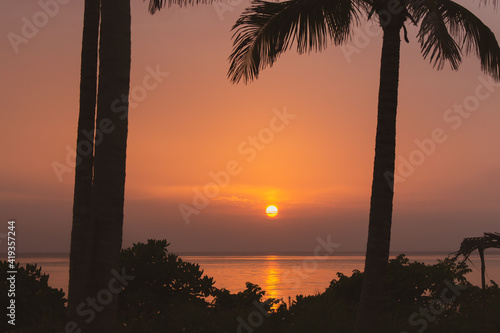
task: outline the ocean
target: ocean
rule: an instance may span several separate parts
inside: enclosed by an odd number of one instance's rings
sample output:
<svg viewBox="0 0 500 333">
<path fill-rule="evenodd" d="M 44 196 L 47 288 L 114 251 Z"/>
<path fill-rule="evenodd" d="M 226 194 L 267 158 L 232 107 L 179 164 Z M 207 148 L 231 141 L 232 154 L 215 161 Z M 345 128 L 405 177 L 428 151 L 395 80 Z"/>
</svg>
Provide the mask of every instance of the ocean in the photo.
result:
<svg viewBox="0 0 500 333">
<path fill-rule="evenodd" d="M 337 254 L 321 258 L 303 254 L 241 254 L 220 253 L 216 254 L 182 253 L 178 255 L 184 260 L 199 264 L 206 275 L 213 277 L 217 288 L 225 288 L 234 293 L 244 290 L 246 281 L 256 284 L 266 291 L 265 297 L 279 298 L 288 303 L 289 297 L 294 300 L 296 295 L 311 295 L 322 292 L 328 287 L 331 280 L 336 278 L 336 271 L 350 276 L 355 269 L 364 270 L 364 257 L 361 253 L 345 254 Z M 52 254 L 27 254 L 18 256 L 18 260 L 23 264 L 28 263 L 36 263 L 41 266 L 43 272 L 49 274 L 49 285 L 57 289 L 61 288 L 67 293 L 69 273 L 69 254 L 54 253 Z M 486 263 L 487 283 L 490 279 L 500 284 L 500 251 L 487 252 L 485 256 Z M 406 256 L 412 261 L 416 260 L 428 264 L 434 264 L 439 259 L 444 259 L 449 253 L 411 253 Z M 472 284 L 480 285 L 480 260 L 478 254 L 473 254 L 470 258 L 473 263 L 468 265 L 473 271 L 466 276 Z"/>
</svg>

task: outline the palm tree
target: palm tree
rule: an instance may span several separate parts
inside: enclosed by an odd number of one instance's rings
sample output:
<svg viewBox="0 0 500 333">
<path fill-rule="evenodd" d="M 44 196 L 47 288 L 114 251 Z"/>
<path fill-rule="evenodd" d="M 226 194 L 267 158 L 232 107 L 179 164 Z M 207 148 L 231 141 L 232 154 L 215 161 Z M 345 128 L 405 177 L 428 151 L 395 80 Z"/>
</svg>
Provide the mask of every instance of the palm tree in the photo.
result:
<svg viewBox="0 0 500 333">
<path fill-rule="evenodd" d="M 121 114 L 112 109 L 113 101 L 123 96 L 128 96 L 130 76 L 130 2 L 117 0 L 85 0 L 80 97 L 80 110 L 78 128 L 72 235 L 70 259 L 70 272 L 68 318 L 76 323 L 82 332 L 99 331 L 113 332 L 116 328 L 116 297 L 91 322 L 87 323 L 87 316 L 78 315 L 77 307 L 86 304 L 88 297 L 95 297 L 99 291 L 107 289 L 113 270 L 117 270 L 121 243 L 125 173 L 125 158 L 127 131 L 127 119 L 120 119 Z M 105 123 L 114 128 L 98 145 L 94 141 L 95 125 Z M 98 99 L 96 112 L 96 94 Z M 99 56 L 99 72 L 97 69 Z M 99 83 L 97 92 L 97 78 Z"/>
<path fill-rule="evenodd" d="M 481 277 L 483 317 L 483 329 L 486 333 L 487 312 L 486 309 L 486 281 L 485 274 L 486 270 L 484 253 L 487 248 L 500 248 L 500 233 L 487 233 L 485 232 L 483 237 L 478 237 L 464 238 L 460 246 L 460 249 L 454 253 L 457 259 L 460 255 L 464 256 L 463 261 L 469 260 L 470 261 L 469 257 L 473 252 L 477 250 L 479 254 L 481 262 Z"/>
<path fill-rule="evenodd" d="M 72 232 L 71 237 L 70 270 L 68 313 L 68 319 L 76 324 L 82 332 L 115 332 L 117 328 L 117 297 L 112 297 L 109 303 L 107 298 L 103 304 L 98 304 L 93 316 L 88 313 L 88 299 L 103 296 L 114 276 L 113 272 L 119 272 L 119 258 L 122 240 L 127 136 L 128 132 L 128 117 L 123 117 L 128 111 L 128 102 L 116 109 L 116 101 L 123 101 L 123 97 L 129 97 L 130 68 L 131 64 L 131 25 L 130 0 L 86 0 L 85 4 L 81 72 L 80 105 L 78 128 Z M 149 0 L 149 10 L 152 14 L 164 7 L 174 4 L 183 5 L 212 2 L 209 0 Z M 101 130 L 105 129 L 105 136 L 97 143 L 95 123 Z"/>
<path fill-rule="evenodd" d="M 98 51 L 99 22 L 100 18 L 100 0 L 86 0 L 84 7 L 84 17 L 81 62 L 80 106 L 77 136 L 77 154 L 75 172 L 75 179 L 70 259 L 70 270 L 68 310 L 68 319 L 81 325 L 81 319 L 76 312 L 76 307 L 86 299 L 88 291 L 86 284 L 89 280 L 92 243 L 95 226 L 90 225 L 90 211 L 93 171 L 94 144 L 85 133 L 91 133 L 90 138 L 94 138 L 94 127 L 96 111 L 97 77 Z"/>
<path fill-rule="evenodd" d="M 105 308 L 102 315 L 97 316 L 89 325 L 83 321 L 88 317 L 79 315 L 76 310 L 79 305 L 86 303 L 88 297 L 95 297 L 98 291 L 106 288 L 111 276 L 111 271 L 118 268 L 118 257 L 121 246 L 121 226 L 123 218 L 123 198 L 125 175 L 125 152 L 127 132 L 127 120 L 118 119 L 120 115 L 111 109 L 112 102 L 123 95 L 128 96 L 130 69 L 130 5 L 128 1 L 110 0 L 86 0 L 85 4 L 81 70 L 80 109 L 78 127 L 72 234 L 71 244 L 68 318 L 76 323 L 83 332 L 95 331 L 92 327 L 110 332 L 114 329 L 108 325 L 115 312 L 112 305 Z M 95 131 L 94 123 L 100 124 L 105 117 L 115 128 L 98 146 L 93 140 Z M 97 63 L 99 56 L 99 90 L 97 94 Z M 96 95 L 99 97 L 96 114 Z M 119 233 L 120 237 L 114 236 Z"/>
<path fill-rule="evenodd" d="M 346 43 L 351 35 L 353 27 L 359 24 L 361 17 L 377 18 L 383 31 L 383 40 L 381 61 L 375 153 L 364 282 L 354 332 L 371 332 L 384 331 L 382 327 L 378 327 L 377 322 L 383 306 L 385 271 L 389 255 L 393 200 L 395 152 L 396 114 L 397 109 L 401 34 L 402 29 L 406 40 L 406 22 L 412 22 L 419 27 L 418 38 L 424 58 L 429 58 L 432 64 L 440 70 L 447 61 L 455 71 L 462 61 L 462 54 L 474 53 L 479 57 L 482 69 L 496 80 L 500 80 L 500 49 L 494 35 L 489 28 L 467 9 L 450 0 L 292 0 L 281 2 L 271 2 L 255 0 L 234 25 L 234 47 L 230 57 L 229 79 L 235 84 L 242 80 L 246 83 L 258 77 L 259 71 L 273 64 L 281 54 L 291 48 L 296 41 L 298 53 L 320 51 L 326 47 L 329 37 L 336 46 Z M 497 4 L 496 0 L 482 2 Z"/>
<path fill-rule="evenodd" d="M 94 168 L 90 212 L 90 224 L 95 226 L 92 244 L 89 286 L 90 295 L 95 298 L 103 290 L 109 289 L 109 282 L 113 277 L 113 271 L 119 271 L 119 257 L 122 240 L 125 177 L 127 134 L 128 130 L 128 117 L 122 117 L 124 112 L 128 112 L 128 102 L 125 106 L 127 110 L 116 111 L 114 102 L 124 96 L 129 96 L 130 69 L 131 63 L 131 23 L 130 0 L 101 0 L 101 20 L 99 44 L 99 73 L 97 110 L 96 123 L 98 127 L 108 127 L 106 135 L 99 144 L 95 144 Z M 113 297 L 110 304 L 102 303 L 103 309 L 90 324 L 89 328 L 94 331 L 113 332 L 117 329 L 117 297 Z"/>
</svg>

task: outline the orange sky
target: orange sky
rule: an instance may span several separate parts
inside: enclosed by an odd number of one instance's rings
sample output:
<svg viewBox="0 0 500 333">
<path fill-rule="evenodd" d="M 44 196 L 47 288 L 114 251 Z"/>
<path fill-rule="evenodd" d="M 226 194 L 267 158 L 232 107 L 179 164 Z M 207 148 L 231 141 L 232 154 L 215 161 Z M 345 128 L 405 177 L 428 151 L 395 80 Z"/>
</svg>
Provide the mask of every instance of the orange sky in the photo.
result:
<svg viewBox="0 0 500 333">
<path fill-rule="evenodd" d="M 313 251 L 317 237 L 331 236 L 343 251 L 365 250 L 373 159 L 381 36 L 364 22 L 347 48 L 331 47 L 322 53 L 298 56 L 294 51 L 284 54 L 272 69 L 266 69 L 258 80 L 248 85 L 233 85 L 225 78 L 232 44 L 230 28 L 248 2 L 223 3 L 234 10 L 223 12 L 213 6 L 165 10 L 150 17 L 145 2 L 132 2 L 132 90 L 128 148 L 124 237 L 124 246 L 151 238 L 166 238 L 176 251 Z M 476 58 L 466 58 L 459 72 L 434 70 L 420 55 L 415 28 L 409 27 L 410 44 L 402 43 L 402 51 L 397 141 L 397 176 L 394 211 L 392 250 L 457 250 L 462 238 L 481 235 L 486 231 L 498 231 L 500 187 L 499 130 L 500 86 L 487 85 Z M 76 141 L 83 3 L 71 0 L 55 9 L 53 15 L 15 49 L 9 40 L 9 33 L 21 35 L 26 21 L 43 20 L 40 3 L 5 0 L 0 3 L 0 30 L 3 34 L 0 51 L 2 116 L 0 149 L 3 157 L 0 167 L 0 220 L 17 219 L 18 252 L 69 251 L 74 174 L 66 160 Z M 186 224 L 178 205 L 193 205 L 194 191 L 202 191 L 216 173 L 226 170 L 229 162 L 232 172 L 227 186 L 217 186 L 217 195 Z M 499 12 L 468 6 L 500 37 Z M 272 220 L 264 216 L 267 204 L 277 204 L 280 215 Z M 58 174 L 53 170 L 54 163 L 72 171 Z M 278 121 L 272 119 L 285 112 L 296 117 Z M 155 78 L 149 72 L 164 73 Z"/>
</svg>

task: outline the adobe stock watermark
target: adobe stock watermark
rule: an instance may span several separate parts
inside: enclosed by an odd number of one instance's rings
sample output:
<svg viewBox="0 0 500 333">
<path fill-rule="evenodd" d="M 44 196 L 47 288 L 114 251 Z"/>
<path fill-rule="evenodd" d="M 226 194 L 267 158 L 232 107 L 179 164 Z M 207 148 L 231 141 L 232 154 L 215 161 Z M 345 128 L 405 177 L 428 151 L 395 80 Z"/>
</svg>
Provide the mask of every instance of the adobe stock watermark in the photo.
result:
<svg viewBox="0 0 500 333">
<path fill-rule="evenodd" d="M 351 64 L 353 55 L 359 55 L 363 49 L 367 48 L 370 44 L 373 38 L 381 34 L 382 29 L 379 23 L 374 21 L 368 21 L 363 29 L 356 27 L 353 32 L 352 42 L 350 42 L 340 46 L 342 52 L 345 58 L 347 63 Z"/>
<path fill-rule="evenodd" d="M 122 292 L 124 287 L 128 286 L 129 281 L 133 280 L 136 276 L 127 275 L 123 267 L 120 273 L 113 269 L 111 273 L 114 277 L 110 279 L 106 288 L 100 290 L 95 297 L 87 297 L 86 301 L 79 304 L 76 309 L 76 312 L 80 317 L 85 318 L 84 322 L 89 325 L 95 318 L 98 313 L 103 311 L 105 306 L 110 304 L 115 296 Z M 72 321 L 68 321 L 65 325 L 63 333 L 80 333 L 82 330 L 76 322 Z"/>
<path fill-rule="evenodd" d="M 240 316 L 238 316 L 237 320 L 239 324 L 237 328 L 237 333 L 252 333 L 255 329 L 259 327 L 264 323 L 264 319 L 270 316 L 270 313 L 264 308 L 262 304 L 255 300 L 252 304 L 255 306 L 256 310 L 250 312 L 248 316 L 246 321 Z"/>
<path fill-rule="evenodd" d="M 324 241 L 321 237 L 317 237 L 316 240 L 318 244 L 315 248 L 313 252 L 314 255 L 312 259 L 303 259 L 300 265 L 296 265 L 291 269 L 289 269 L 283 273 L 283 280 L 288 284 L 294 283 L 293 288 L 295 290 L 299 288 L 303 280 L 307 279 L 307 278 L 317 270 L 320 261 L 328 259 L 335 251 L 340 245 L 339 243 L 335 243 L 331 241 L 331 235 L 329 234 Z M 321 251 L 324 254 L 320 254 Z"/>
<path fill-rule="evenodd" d="M 212 4 L 221 22 L 224 20 L 224 13 L 226 12 L 230 12 L 234 11 L 236 7 L 240 6 L 243 3 L 248 3 L 248 1 L 246 0 L 225 0 L 221 1 L 214 1 L 213 4 Z"/>
<path fill-rule="evenodd" d="M 199 215 L 201 211 L 209 205 L 210 201 L 218 196 L 221 190 L 229 185 L 232 177 L 239 175 L 243 170 L 242 163 L 236 160 L 229 160 L 226 164 L 226 168 L 217 172 L 209 171 L 208 176 L 212 181 L 208 182 L 201 188 L 197 187 L 193 188 L 193 196 L 191 204 L 179 203 L 178 208 L 186 224 L 190 224 L 192 215 Z M 264 150 L 274 139 L 276 134 L 283 131 L 297 115 L 288 113 L 285 106 L 283 110 L 273 109 L 273 117 L 270 119 L 268 127 L 261 128 L 256 135 L 249 136 L 237 146 L 237 152 L 242 156 L 244 156 L 247 163 L 254 161 L 260 151 Z"/>
<path fill-rule="evenodd" d="M 468 288 L 465 286 L 455 285 L 451 283 L 446 279 L 443 283 L 447 286 L 440 292 L 440 297 L 434 299 L 425 307 L 420 307 L 418 311 L 411 314 L 408 321 L 411 326 L 415 327 L 415 329 L 418 333 L 422 333 L 426 330 L 428 326 L 428 322 L 434 322 L 440 314 L 441 315 L 445 310 L 445 305 L 453 303 L 462 292 L 464 290 Z M 400 332 L 403 333 L 410 333 L 405 331 Z"/>
<path fill-rule="evenodd" d="M 61 5 L 67 4 L 72 0 L 41 0 L 36 3 L 41 9 L 37 11 L 29 18 L 25 16 L 21 17 L 22 25 L 20 29 L 20 34 L 13 32 L 8 32 L 7 37 L 16 55 L 20 52 L 19 46 L 22 44 L 28 44 L 30 40 L 36 37 L 41 29 L 48 25 L 49 21 L 59 13 Z"/>
<path fill-rule="evenodd" d="M 436 152 L 439 145 L 447 141 L 449 137 L 446 130 L 441 127 L 438 127 L 433 129 L 428 137 L 421 140 L 417 139 L 414 140 L 416 148 L 411 151 L 407 158 L 400 155 L 396 158 L 398 166 L 394 174 L 387 172 L 384 175 L 389 186 L 392 188 L 395 184 L 404 182 L 409 177 L 432 155 Z M 478 76 L 479 84 L 474 88 L 474 93 L 465 97 L 460 104 L 455 103 L 452 108 L 447 109 L 443 114 L 443 121 L 454 131 L 458 130 L 463 124 L 464 120 L 469 119 L 479 108 L 482 102 L 490 98 L 500 84 L 488 76 Z"/>
<path fill-rule="evenodd" d="M 67 173 L 71 174 L 76 166 L 81 163 L 81 156 L 87 156 L 94 151 L 93 147 L 101 144 L 105 138 L 106 134 L 112 133 L 116 127 L 109 118 L 102 118 L 95 128 L 95 135 L 90 131 L 83 130 L 82 133 L 88 140 L 78 142 L 76 150 L 68 144 L 65 148 L 67 152 L 63 163 L 56 161 L 51 162 L 51 166 L 59 182 L 63 182 L 63 175 Z M 134 86 L 130 90 L 129 96 L 123 94 L 113 101 L 111 105 L 111 112 L 121 114 L 118 119 L 125 120 L 128 116 L 126 103 L 128 99 L 129 109 L 135 109 L 139 104 L 147 98 L 149 93 L 157 88 L 170 73 L 161 71 L 159 65 L 155 67 L 147 66 L 146 69 L 147 74 L 143 77 L 141 85 Z"/>
</svg>

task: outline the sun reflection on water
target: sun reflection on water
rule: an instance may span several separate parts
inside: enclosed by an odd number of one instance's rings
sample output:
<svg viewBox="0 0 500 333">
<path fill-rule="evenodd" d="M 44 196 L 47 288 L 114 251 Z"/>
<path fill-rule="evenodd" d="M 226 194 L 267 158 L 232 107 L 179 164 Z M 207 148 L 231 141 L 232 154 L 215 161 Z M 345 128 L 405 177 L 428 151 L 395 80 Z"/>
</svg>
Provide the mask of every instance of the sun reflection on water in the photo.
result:
<svg viewBox="0 0 500 333">
<path fill-rule="evenodd" d="M 280 289 L 282 270 L 280 266 L 276 260 L 279 259 L 275 256 L 268 256 L 266 259 L 266 267 L 267 265 L 266 271 L 265 284 L 263 290 L 266 290 L 265 298 L 277 298 L 281 294 Z M 279 306 L 276 305 L 272 307 L 275 309 Z"/>
</svg>

